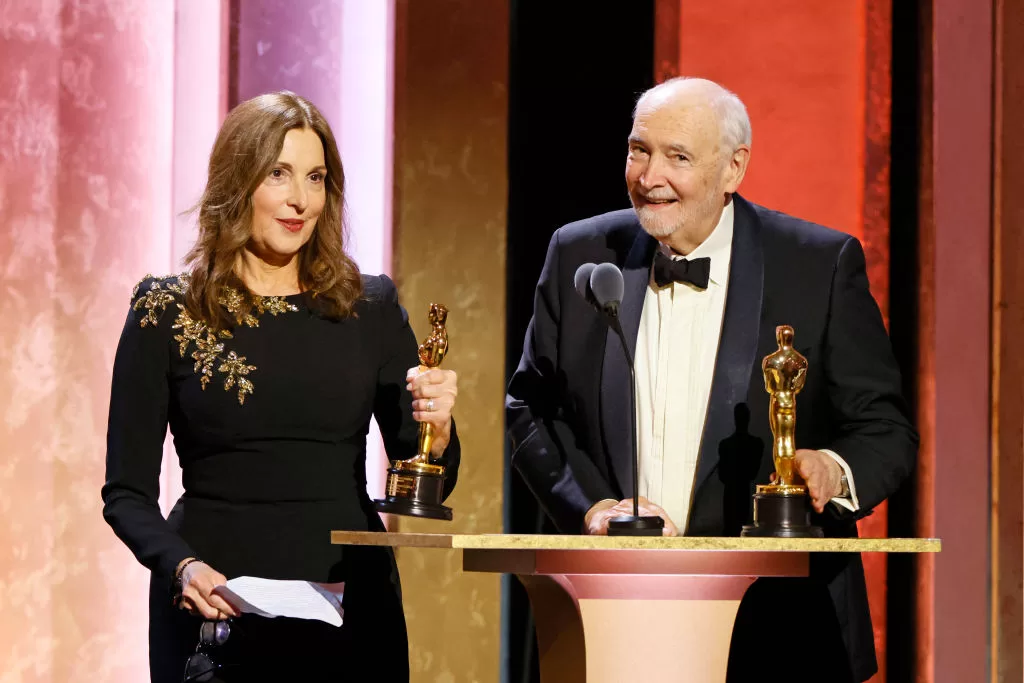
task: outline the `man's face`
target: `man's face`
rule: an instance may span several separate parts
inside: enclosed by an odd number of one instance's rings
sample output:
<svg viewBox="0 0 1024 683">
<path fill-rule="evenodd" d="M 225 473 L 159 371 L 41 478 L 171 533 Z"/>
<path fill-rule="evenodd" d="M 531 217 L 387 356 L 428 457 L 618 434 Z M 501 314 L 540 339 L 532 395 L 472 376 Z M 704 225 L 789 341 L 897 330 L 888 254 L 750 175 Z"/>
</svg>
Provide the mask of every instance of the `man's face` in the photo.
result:
<svg viewBox="0 0 1024 683">
<path fill-rule="evenodd" d="M 640 102 L 630 136 L 625 177 L 630 198 L 642 227 L 655 238 L 666 238 L 680 230 L 705 238 L 714 227 L 726 200 L 726 174 L 732 154 L 722 148 L 718 123 L 714 112 L 706 102 L 694 97 L 678 96 L 672 99 L 656 98 L 650 102 Z"/>
</svg>

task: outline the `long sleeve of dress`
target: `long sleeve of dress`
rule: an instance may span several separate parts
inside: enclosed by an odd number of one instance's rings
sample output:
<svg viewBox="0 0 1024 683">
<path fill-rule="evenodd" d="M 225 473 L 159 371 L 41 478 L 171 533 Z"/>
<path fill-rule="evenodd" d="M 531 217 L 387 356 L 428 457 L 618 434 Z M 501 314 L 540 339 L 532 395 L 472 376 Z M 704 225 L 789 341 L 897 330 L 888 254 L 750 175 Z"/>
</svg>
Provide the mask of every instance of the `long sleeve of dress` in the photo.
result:
<svg viewBox="0 0 1024 683">
<path fill-rule="evenodd" d="M 409 323 L 407 312 L 399 303 L 395 284 L 385 275 L 369 280 L 366 294 L 380 300 L 381 311 L 380 341 L 383 356 L 378 376 L 378 384 L 373 413 L 380 427 L 388 457 L 393 460 L 412 458 L 416 453 L 419 425 L 412 417 L 412 396 L 405 388 L 407 370 L 418 365 L 417 342 Z M 456 484 L 461 453 L 460 444 L 453 419 L 450 440 L 443 456 L 436 461 L 447 469 L 444 491 L 446 499 Z"/>
<path fill-rule="evenodd" d="M 181 560 L 195 554 L 186 542 L 168 525 L 159 508 L 159 479 L 168 413 L 168 372 L 171 347 L 171 327 L 176 303 L 172 294 L 146 279 L 139 286 L 120 338 L 113 367 L 108 424 L 105 483 L 101 490 L 104 518 L 141 563 L 156 573 L 170 577 Z"/>
</svg>

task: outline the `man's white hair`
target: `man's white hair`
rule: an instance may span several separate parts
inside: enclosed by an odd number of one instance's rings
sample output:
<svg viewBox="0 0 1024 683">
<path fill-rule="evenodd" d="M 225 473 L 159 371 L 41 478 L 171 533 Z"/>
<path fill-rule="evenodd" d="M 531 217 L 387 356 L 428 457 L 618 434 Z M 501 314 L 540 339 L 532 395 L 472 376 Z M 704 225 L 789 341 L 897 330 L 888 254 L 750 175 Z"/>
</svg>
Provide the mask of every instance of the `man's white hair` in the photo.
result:
<svg viewBox="0 0 1024 683">
<path fill-rule="evenodd" d="M 641 105 L 650 97 L 662 95 L 670 96 L 670 91 L 674 91 L 683 86 L 687 89 L 696 88 L 701 92 L 716 115 L 721 133 L 723 145 L 730 150 L 734 150 L 741 145 L 751 146 L 752 136 L 750 120 L 744 104 L 737 95 L 714 82 L 706 79 L 690 77 L 676 77 L 665 81 L 644 92 L 638 99 L 634 112 L 634 118 Z"/>
</svg>

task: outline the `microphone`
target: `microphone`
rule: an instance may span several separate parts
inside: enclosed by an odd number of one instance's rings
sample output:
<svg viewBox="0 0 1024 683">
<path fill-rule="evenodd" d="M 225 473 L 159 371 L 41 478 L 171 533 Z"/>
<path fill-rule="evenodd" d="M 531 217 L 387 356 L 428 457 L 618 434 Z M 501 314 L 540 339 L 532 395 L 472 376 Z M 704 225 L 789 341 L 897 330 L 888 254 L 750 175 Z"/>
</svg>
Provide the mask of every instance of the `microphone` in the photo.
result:
<svg viewBox="0 0 1024 683">
<path fill-rule="evenodd" d="M 640 516 L 638 503 L 639 497 L 638 457 L 635 396 L 636 388 L 634 361 L 619 320 L 619 311 L 624 293 L 624 282 L 622 274 L 618 267 L 611 263 L 592 264 L 587 262 L 578 268 L 573 279 L 578 293 L 602 313 L 609 327 L 617 334 L 630 372 L 631 388 L 630 394 L 633 491 L 633 514 L 609 519 L 608 536 L 659 536 L 663 534 L 664 520 L 658 516 Z"/>
<path fill-rule="evenodd" d="M 621 272 L 613 263 L 602 263 L 594 267 L 590 277 L 590 288 L 599 307 L 609 318 L 618 324 L 618 311 L 624 292 L 624 280 Z M 630 358 L 629 362 L 632 367 L 632 359 Z"/>
<path fill-rule="evenodd" d="M 596 266 L 594 263 L 583 263 L 577 270 L 574 276 L 574 286 L 578 293 L 586 300 L 593 305 L 597 305 L 590 287 L 590 281 L 591 275 Z"/>
</svg>

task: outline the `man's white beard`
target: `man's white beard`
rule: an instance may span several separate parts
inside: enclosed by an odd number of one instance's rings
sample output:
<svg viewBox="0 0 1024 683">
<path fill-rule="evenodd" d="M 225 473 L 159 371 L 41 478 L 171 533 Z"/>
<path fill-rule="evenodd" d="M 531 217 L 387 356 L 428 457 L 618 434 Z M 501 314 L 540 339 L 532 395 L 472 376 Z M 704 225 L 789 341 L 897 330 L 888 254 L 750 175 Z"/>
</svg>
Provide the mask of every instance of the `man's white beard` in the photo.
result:
<svg viewBox="0 0 1024 683">
<path fill-rule="evenodd" d="M 639 209 L 634 206 L 634 210 L 643 229 L 654 238 L 659 239 L 667 237 L 678 231 L 698 225 L 702 222 L 713 217 L 722 207 L 719 193 L 711 191 L 699 204 L 691 205 L 683 211 L 682 216 L 674 220 L 670 220 L 665 214 L 670 212 L 662 210 L 652 210 L 645 206 Z M 683 207 L 680 202 L 678 208 Z"/>
</svg>

